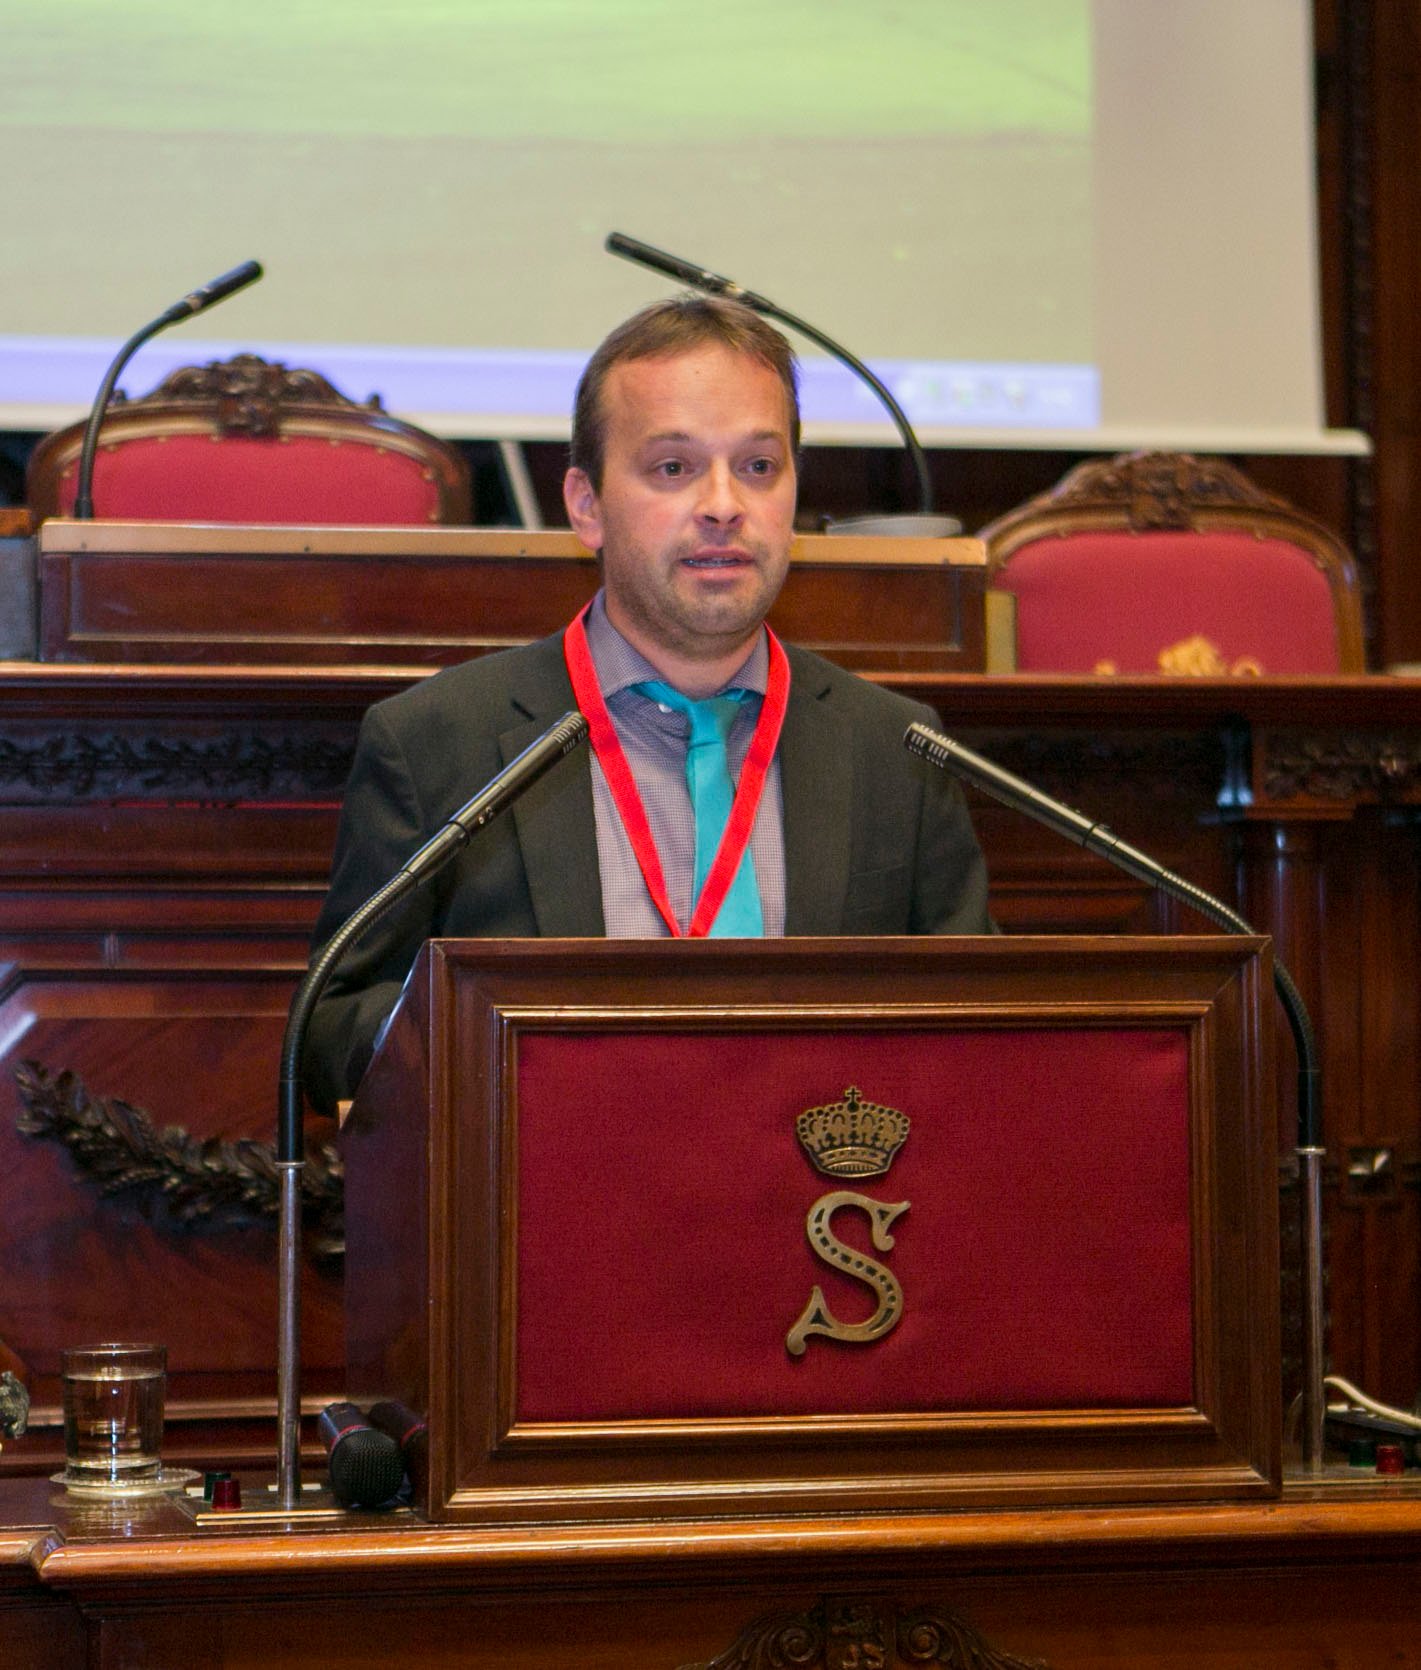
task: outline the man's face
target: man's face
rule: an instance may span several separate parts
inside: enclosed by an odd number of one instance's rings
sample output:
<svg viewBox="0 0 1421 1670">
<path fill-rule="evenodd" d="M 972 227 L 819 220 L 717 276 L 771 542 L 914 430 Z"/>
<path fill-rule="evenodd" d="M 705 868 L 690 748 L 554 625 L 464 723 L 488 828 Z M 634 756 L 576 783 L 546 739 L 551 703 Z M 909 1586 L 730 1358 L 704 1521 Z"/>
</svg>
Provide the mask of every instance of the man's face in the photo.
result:
<svg viewBox="0 0 1421 1670">
<path fill-rule="evenodd" d="M 788 566 L 796 487 L 786 394 L 777 373 L 759 361 L 712 344 L 678 356 L 620 362 L 609 372 L 602 390 L 605 447 L 602 487 L 597 492 L 583 470 L 569 470 L 563 491 L 571 523 L 583 544 L 602 553 L 607 611 L 615 627 L 673 681 L 689 668 L 734 670 L 782 586 Z"/>
</svg>

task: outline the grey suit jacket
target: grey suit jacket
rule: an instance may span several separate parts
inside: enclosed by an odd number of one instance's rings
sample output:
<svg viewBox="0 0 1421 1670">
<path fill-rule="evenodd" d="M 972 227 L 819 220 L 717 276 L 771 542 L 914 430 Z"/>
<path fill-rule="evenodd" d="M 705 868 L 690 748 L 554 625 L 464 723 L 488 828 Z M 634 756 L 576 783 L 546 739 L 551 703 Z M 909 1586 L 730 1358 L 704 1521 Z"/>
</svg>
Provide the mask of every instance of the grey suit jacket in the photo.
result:
<svg viewBox="0 0 1421 1670">
<path fill-rule="evenodd" d="M 787 936 L 990 932 L 984 866 L 960 792 L 951 778 L 905 752 L 901 736 L 911 720 L 937 722 L 931 710 L 880 689 L 807 652 L 789 648 L 791 695 L 779 746 L 787 885 Z M 456 861 L 355 945 L 338 967 L 312 1017 L 304 1063 L 306 1086 L 318 1108 L 351 1094 L 421 945 L 427 937 L 599 937 L 604 934 L 589 754 L 582 748 L 533 786 L 505 816 L 481 831 Z M 452 667 L 374 707 L 365 716 L 347 789 L 329 891 L 313 939 L 319 946 L 485 783 L 574 705 L 559 634 L 538 643 Z"/>
</svg>

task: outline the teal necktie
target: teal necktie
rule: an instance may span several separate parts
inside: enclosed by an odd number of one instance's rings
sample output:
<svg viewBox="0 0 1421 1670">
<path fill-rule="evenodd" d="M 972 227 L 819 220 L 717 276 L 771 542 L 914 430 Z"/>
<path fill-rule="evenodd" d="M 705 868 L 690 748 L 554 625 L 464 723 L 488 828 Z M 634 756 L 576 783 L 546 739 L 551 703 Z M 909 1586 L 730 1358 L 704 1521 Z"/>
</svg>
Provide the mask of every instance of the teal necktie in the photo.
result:
<svg viewBox="0 0 1421 1670">
<path fill-rule="evenodd" d="M 734 798 L 726 745 L 741 703 L 750 693 L 742 690 L 696 702 L 662 681 L 646 681 L 633 686 L 636 691 L 665 706 L 685 713 L 691 723 L 685 774 L 695 822 L 693 903 L 699 899 L 729 818 Z M 707 937 L 763 937 L 763 916 L 752 856 L 748 845 L 728 891 Z"/>
</svg>

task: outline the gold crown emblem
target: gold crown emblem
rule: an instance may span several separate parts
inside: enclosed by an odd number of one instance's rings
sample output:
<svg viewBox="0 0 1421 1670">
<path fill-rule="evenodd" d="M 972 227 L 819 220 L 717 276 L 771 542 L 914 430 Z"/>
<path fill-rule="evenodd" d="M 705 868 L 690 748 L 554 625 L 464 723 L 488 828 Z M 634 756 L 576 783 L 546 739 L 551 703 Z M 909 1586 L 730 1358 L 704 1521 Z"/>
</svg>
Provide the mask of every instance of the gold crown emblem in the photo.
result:
<svg viewBox="0 0 1421 1670">
<path fill-rule="evenodd" d="M 840 1102 L 806 1110 L 796 1120 L 797 1137 L 816 1167 L 825 1174 L 843 1177 L 867 1177 L 885 1174 L 909 1132 L 910 1121 L 902 1112 L 876 1103 L 861 1101 L 857 1086 L 849 1086 Z"/>
</svg>

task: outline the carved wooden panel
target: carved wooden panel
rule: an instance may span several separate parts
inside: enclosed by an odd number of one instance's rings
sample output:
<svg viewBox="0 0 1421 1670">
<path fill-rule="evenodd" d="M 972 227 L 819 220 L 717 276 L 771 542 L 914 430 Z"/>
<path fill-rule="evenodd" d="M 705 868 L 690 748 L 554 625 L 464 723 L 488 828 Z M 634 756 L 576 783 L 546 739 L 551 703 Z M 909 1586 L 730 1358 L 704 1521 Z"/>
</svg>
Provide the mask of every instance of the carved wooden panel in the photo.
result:
<svg viewBox="0 0 1421 1670">
<path fill-rule="evenodd" d="M 61 1144 L 19 1131 L 25 1108 L 13 1070 L 24 1060 L 77 1075 L 94 1095 L 120 1097 L 145 1109 L 158 1126 L 177 1125 L 197 1137 L 269 1138 L 274 1121 L 277 1056 L 293 977 L 256 968 L 218 970 L 210 950 L 206 967 L 188 972 L 10 968 L 0 987 L 0 1169 L 6 1178 L 6 1209 L 0 1229 L 6 1280 L 0 1307 L 0 1336 L 23 1361 L 34 1404 L 30 1436 L 5 1447 L 3 1466 L 32 1466 L 63 1451 L 57 1426 L 59 1348 L 100 1338 L 151 1338 L 169 1346 L 169 1447 L 173 1454 L 263 1451 L 260 1428 L 274 1400 L 275 1226 L 217 1215 L 217 1221 L 187 1223 L 134 1173 L 129 1186 L 105 1195 Z M 342 1354 L 338 1269 L 328 1261 L 311 1263 L 306 1276 L 306 1332 L 313 1388 L 339 1386 Z"/>
<path fill-rule="evenodd" d="M 915 1665 L 938 1665 L 950 1670 L 1049 1670 L 1042 1660 L 1026 1660 L 991 1645 L 971 1624 L 944 1608 L 929 1606 L 901 1607 L 890 1601 L 838 1596 L 823 1597 L 814 1608 L 802 1612 L 774 1614 L 754 1621 L 725 1651 L 703 1664 L 682 1666 L 680 1670 L 769 1670 L 782 1666 L 799 1666 L 806 1670 L 896 1670 Z"/>
</svg>

